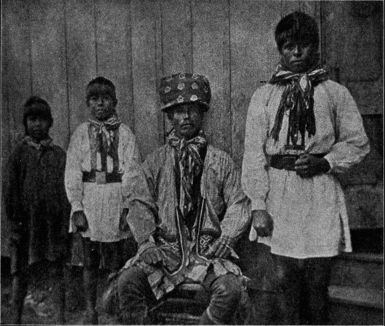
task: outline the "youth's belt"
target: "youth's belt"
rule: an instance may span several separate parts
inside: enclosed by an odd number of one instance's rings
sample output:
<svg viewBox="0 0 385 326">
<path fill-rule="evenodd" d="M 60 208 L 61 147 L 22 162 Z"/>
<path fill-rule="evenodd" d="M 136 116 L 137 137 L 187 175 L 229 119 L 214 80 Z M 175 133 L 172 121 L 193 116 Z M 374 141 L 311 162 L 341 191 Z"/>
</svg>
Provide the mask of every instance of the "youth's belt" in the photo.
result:
<svg viewBox="0 0 385 326">
<path fill-rule="evenodd" d="M 276 169 L 283 169 L 291 171 L 295 171 L 295 161 L 301 156 L 299 155 L 295 155 L 289 154 L 291 155 L 272 155 L 270 161 L 270 167 L 272 167 Z M 319 158 L 325 157 L 326 153 L 320 153 L 312 154 L 314 153 L 309 153 L 309 155 L 312 155 Z"/>
<path fill-rule="evenodd" d="M 113 173 L 108 173 L 104 171 L 97 171 L 93 170 L 90 172 L 87 171 L 83 172 L 82 182 L 87 182 L 100 184 L 113 183 L 118 183 L 122 182 L 122 174 L 111 172 Z"/>
</svg>

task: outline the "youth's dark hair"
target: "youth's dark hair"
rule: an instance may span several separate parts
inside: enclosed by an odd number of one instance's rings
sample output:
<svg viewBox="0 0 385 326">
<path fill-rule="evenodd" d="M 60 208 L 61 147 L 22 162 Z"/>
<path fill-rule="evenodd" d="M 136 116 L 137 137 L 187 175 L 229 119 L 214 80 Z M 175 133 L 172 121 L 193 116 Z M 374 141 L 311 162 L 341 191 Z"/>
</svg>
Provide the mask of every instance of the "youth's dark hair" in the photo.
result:
<svg viewBox="0 0 385 326">
<path fill-rule="evenodd" d="M 23 114 L 23 124 L 25 128 L 25 130 L 27 130 L 27 126 L 26 122 L 28 117 L 31 116 L 38 116 L 48 121 L 49 123 L 49 128 L 52 126 L 53 122 L 52 114 L 51 113 L 51 109 L 47 101 L 46 101 L 40 97 L 36 96 L 31 96 L 31 97 L 27 99 L 23 106 L 24 113 Z"/>
<path fill-rule="evenodd" d="M 109 89 L 108 93 L 112 98 L 114 102 L 114 105 L 116 105 L 118 101 L 117 102 L 116 94 L 116 90 L 115 86 L 112 81 L 104 77 L 100 76 L 91 80 L 88 84 L 86 90 L 86 100 L 88 104 L 89 99 L 95 94 L 94 90 L 92 86 L 96 84 L 107 86 L 108 90 Z"/>
<path fill-rule="evenodd" d="M 315 49 L 318 49 L 319 43 L 319 32 L 317 24 L 314 18 L 302 12 L 296 11 L 282 18 L 276 27 L 275 34 L 275 40 L 279 51 L 281 52 L 283 44 L 287 41 L 301 42 L 308 43 L 313 45 Z"/>
</svg>

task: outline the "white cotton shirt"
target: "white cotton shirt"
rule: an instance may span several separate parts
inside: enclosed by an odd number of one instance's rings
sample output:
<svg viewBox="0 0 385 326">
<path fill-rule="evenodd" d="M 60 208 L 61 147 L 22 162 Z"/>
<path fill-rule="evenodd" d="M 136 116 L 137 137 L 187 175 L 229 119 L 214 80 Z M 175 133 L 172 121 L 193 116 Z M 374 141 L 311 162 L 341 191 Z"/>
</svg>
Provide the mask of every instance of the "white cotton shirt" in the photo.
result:
<svg viewBox="0 0 385 326">
<path fill-rule="evenodd" d="M 67 158 L 65 174 L 65 183 L 67 195 L 72 208 L 71 217 L 73 212 L 81 210 L 85 213 L 89 226 L 88 230 L 82 233 L 82 237 L 89 237 L 92 241 L 109 242 L 113 242 L 130 237 L 130 232 L 123 232 L 119 230 L 119 226 L 120 216 L 123 208 L 128 208 L 128 203 L 132 190 L 135 185 L 135 178 L 140 161 L 140 156 L 135 137 L 127 125 L 121 124 L 119 127 L 119 143 L 118 147 L 119 165 L 119 171 L 123 174 L 121 183 L 113 183 L 101 184 L 86 182 L 82 182 L 83 172 L 87 171 L 91 171 L 91 151 L 89 135 L 89 122 L 85 122 L 76 129 L 71 138 L 67 154 Z M 113 168 L 111 159 L 107 159 L 107 172 L 112 172 Z M 101 168 L 100 158 L 97 154 L 96 162 L 97 168 Z M 70 232 L 73 232 L 72 223 L 70 223 Z"/>
<path fill-rule="evenodd" d="M 278 142 L 269 136 L 276 116 L 284 86 L 267 84 L 256 90 L 250 102 L 246 124 L 245 147 L 242 171 L 242 185 L 245 192 L 252 202 L 252 210 L 267 210 L 274 220 L 274 229 L 271 237 L 261 237 L 257 241 L 270 245 L 272 253 L 295 258 L 328 257 L 335 256 L 341 251 L 352 252 L 348 219 L 343 191 L 335 175 L 345 171 L 361 161 L 368 153 L 370 149 L 369 144 L 357 106 L 349 91 L 343 86 L 328 79 L 314 88 L 314 110 L 316 125 L 316 134 L 309 138 L 306 132 L 305 153 L 328 153 L 325 157 L 332 169 L 327 173 L 310 178 L 301 178 L 295 171 L 281 170 L 269 167 L 269 156 L 277 154 L 292 154 L 285 148 L 288 123 L 288 111 L 284 116 Z"/>
</svg>

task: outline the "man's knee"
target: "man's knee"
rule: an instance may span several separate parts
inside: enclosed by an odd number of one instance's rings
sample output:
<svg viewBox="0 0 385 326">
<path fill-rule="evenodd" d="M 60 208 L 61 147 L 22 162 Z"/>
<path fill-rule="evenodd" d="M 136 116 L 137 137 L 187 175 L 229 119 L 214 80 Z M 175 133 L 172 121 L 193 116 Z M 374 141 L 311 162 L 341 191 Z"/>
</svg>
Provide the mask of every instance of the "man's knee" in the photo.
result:
<svg viewBox="0 0 385 326">
<path fill-rule="evenodd" d="M 213 282 L 212 289 L 212 293 L 213 297 L 219 297 L 221 298 L 230 304 L 235 304 L 239 302 L 241 298 L 242 290 L 242 283 L 238 276 L 232 274 L 228 274 L 218 278 Z"/>
<path fill-rule="evenodd" d="M 118 289 L 119 295 L 128 291 L 137 289 L 143 281 L 144 276 L 143 275 L 144 273 L 140 269 L 136 267 L 132 267 L 125 270 L 121 273 L 118 279 Z"/>
</svg>

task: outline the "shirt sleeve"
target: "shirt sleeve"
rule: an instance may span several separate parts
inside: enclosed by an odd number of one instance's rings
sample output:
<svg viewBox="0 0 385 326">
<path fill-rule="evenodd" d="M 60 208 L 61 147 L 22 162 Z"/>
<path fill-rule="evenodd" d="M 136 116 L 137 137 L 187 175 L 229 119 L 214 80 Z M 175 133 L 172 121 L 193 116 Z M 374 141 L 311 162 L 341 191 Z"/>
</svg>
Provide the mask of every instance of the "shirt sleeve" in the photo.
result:
<svg viewBox="0 0 385 326">
<path fill-rule="evenodd" d="M 123 204 L 123 208 L 129 208 L 129 204 L 130 198 L 136 185 L 137 174 L 141 172 L 137 170 L 140 169 L 141 158 L 138 146 L 134 135 L 128 127 L 126 127 L 127 135 L 126 134 L 127 139 L 125 140 L 126 144 L 124 145 L 123 162 L 124 162 L 123 167 L 124 173 L 122 179 L 122 188 Z"/>
<path fill-rule="evenodd" d="M 265 107 L 266 103 L 264 93 L 267 90 L 264 87 L 257 89 L 252 98 L 249 107 L 246 122 L 244 153 L 242 168 L 242 186 L 245 193 L 251 200 L 251 210 L 266 210 L 265 200 L 269 189 L 269 180 L 267 170 L 267 161 L 265 153 L 265 145 L 268 133 L 268 121 L 265 112 Z"/>
<path fill-rule="evenodd" d="M 82 125 L 75 130 L 75 131 L 71 138 L 67 153 L 65 172 L 65 187 L 67 195 L 68 200 L 71 205 L 73 212 L 78 211 L 82 211 L 83 209 L 82 198 L 83 200 L 83 182 L 82 180 L 83 174 L 81 166 L 82 160 L 82 141 L 84 136 Z"/>
<path fill-rule="evenodd" d="M 334 96 L 334 106 L 335 117 L 336 141 L 329 152 L 325 157 L 331 167 L 329 172 L 340 173 L 346 172 L 349 168 L 363 160 L 364 157 L 369 153 L 370 149 L 369 141 L 364 128 L 362 118 L 357 107 L 356 103 L 348 90 L 344 87 L 340 85 L 341 91 Z"/>
<path fill-rule="evenodd" d="M 149 239 L 155 231 L 156 227 L 155 218 L 157 210 L 156 205 L 153 199 L 153 191 L 152 187 L 154 183 L 153 172 L 147 159 L 140 167 L 139 163 L 135 168 L 135 174 L 131 179 L 133 186 L 131 195 L 128 199 L 128 205 L 129 211 L 127 219 L 130 229 L 135 239 L 139 246 Z"/>
<path fill-rule="evenodd" d="M 250 220 L 250 202 L 242 190 L 240 179 L 240 175 L 231 158 L 227 156 L 225 163 L 223 189 L 223 195 L 227 208 L 223 219 L 221 222 L 221 238 L 227 238 L 233 241 L 241 235 L 248 227 Z"/>
</svg>

